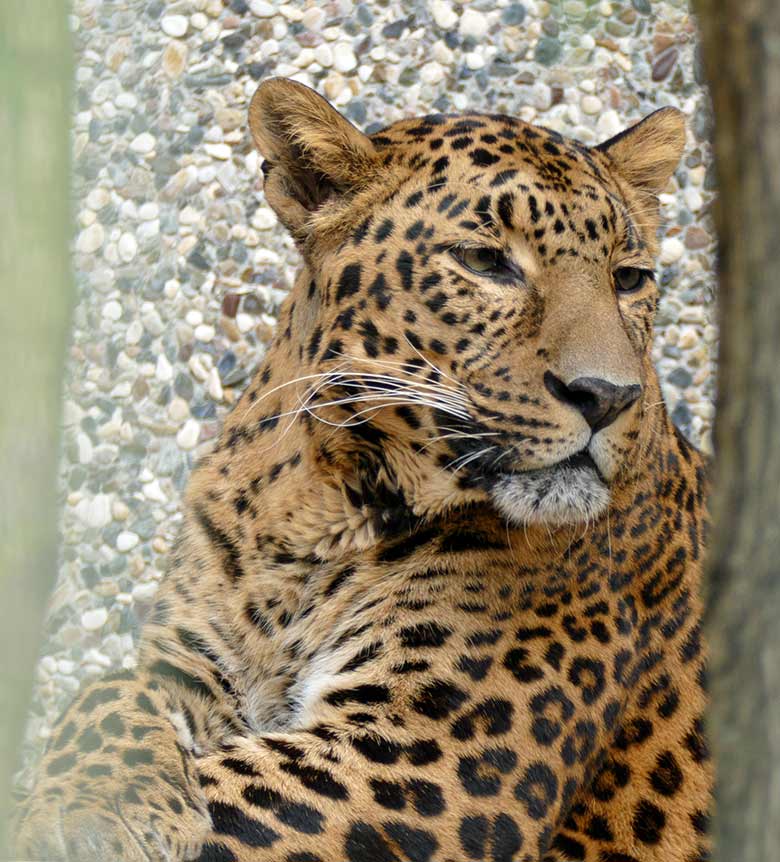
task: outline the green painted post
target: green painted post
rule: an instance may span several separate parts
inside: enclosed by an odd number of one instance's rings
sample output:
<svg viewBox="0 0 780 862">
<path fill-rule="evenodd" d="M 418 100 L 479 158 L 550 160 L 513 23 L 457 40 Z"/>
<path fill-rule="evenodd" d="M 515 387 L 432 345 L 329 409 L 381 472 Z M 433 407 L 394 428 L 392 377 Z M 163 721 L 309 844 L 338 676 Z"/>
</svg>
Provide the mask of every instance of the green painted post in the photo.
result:
<svg viewBox="0 0 780 862">
<path fill-rule="evenodd" d="M 9 858 L 6 829 L 11 777 L 16 769 L 46 602 L 55 578 L 57 531 L 57 460 L 59 447 L 62 379 L 73 294 L 68 248 L 71 231 L 69 205 L 69 133 L 72 51 L 67 25 L 68 0 L 3 0 L 0 4 L 0 591 L 0 859 Z"/>
</svg>

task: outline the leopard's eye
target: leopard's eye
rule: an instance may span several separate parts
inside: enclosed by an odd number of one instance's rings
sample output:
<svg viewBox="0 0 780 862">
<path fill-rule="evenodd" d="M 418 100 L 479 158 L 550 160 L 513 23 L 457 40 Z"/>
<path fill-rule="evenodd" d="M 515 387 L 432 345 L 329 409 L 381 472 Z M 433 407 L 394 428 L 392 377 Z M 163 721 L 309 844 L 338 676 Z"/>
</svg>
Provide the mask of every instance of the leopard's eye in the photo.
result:
<svg viewBox="0 0 780 862">
<path fill-rule="evenodd" d="M 453 250 L 454 257 L 464 266 L 479 275 L 503 275 L 508 273 L 508 263 L 503 253 L 498 249 L 487 247 L 458 247 Z"/>
<path fill-rule="evenodd" d="M 652 271 L 634 267 L 620 267 L 614 273 L 614 278 L 616 289 L 622 293 L 629 293 L 638 292 L 653 276 Z"/>
</svg>

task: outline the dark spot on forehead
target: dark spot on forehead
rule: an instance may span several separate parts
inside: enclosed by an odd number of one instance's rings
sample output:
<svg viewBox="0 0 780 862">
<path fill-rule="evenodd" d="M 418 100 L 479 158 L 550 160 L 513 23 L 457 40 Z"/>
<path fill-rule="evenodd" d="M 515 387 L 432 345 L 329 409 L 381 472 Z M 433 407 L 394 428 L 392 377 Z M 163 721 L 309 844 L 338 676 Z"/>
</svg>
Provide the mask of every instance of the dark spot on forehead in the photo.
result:
<svg viewBox="0 0 780 862">
<path fill-rule="evenodd" d="M 470 152 L 470 158 L 475 166 L 484 167 L 488 167 L 499 161 L 499 157 L 485 148 L 476 148 Z"/>
</svg>

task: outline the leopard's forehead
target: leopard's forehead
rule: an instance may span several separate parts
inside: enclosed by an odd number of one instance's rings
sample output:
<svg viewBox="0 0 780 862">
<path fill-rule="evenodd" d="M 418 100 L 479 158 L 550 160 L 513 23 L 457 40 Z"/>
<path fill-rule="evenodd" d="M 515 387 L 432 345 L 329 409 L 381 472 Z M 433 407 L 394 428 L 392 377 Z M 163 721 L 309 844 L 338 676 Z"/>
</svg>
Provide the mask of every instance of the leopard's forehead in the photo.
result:
<svg viewBox="0 0 780 862">
<path fill-rule="evenodd" d="M 481 134 L 492 133 L 498 137 L 511 141 L 529 132 L 531 137 L 550 138 L 561 143 L 565 142 L 581 147 L 585 146 L 545 127 L 531 124 L 518 118 L 505 114 L 474 111 L 459 113 L 439 113 L 401 119 L 374 133 L 371 137 L 375 142 L 384 143 L 381 139 L 384 135 L 398 143 L 404 135 L 407 139 L 423 140 L 430 138 L 470 135 L 478 139 Z"/>
<path fill-rule="evenodd" d="M 640 264 L 652 268 L 657 220 L 627 184 L 618 180 L 605 153 L 553 131 L 504 114 L 470 112 L 462 114 L 435 114 L 401 120 L 370 136 L 383 158 L 387 172 L 384 179 L 391 188 L 395 185 L 418 190 L 402 199 L 407 202 L 429 201 L 434 219 L 439 213 L 452 224 L 456 212 L 462 220 L 454 222 L 467 230 L 490 223 L 521 236 L 535 251 L 540 261 L 555 264 L 573 258 L 580 264 L 589 261 L 603 267 L 615 242 L 627 253 L 645 257 Z M 637 222 L 633 212 L 644 213 Z"/>
<path fill-rule="evenodd" d="M 561 193 L 572 192 L 588 181 L 614 189 L 614 182 L 609 173 L 607 159 L 599 151 L 544 127 L 536 126 L 505 114 L 470 112 L 461 114 L 432 114 L 398 121 L 370 136 L 373 142 L 381 150 L 387 148 L 396 153 L 403 151 L 409 154 L 409 166 L 421 169 L 429 165 L 433 173 L 443 172 L 450 168 L 473 170 L 494 175 L 513 170 L 512 176 L 524 176 L 536 182 L 538 188 Z"/>
</svg>

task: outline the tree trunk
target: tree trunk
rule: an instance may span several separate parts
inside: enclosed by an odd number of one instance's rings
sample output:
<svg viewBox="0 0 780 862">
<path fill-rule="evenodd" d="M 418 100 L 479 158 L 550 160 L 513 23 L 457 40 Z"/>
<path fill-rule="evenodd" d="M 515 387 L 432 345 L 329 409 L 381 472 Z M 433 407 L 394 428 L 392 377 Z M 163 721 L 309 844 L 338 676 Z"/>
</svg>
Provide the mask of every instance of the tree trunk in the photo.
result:
<svg viewBox="0 0 780 862">
<path fill-rule="evenodd" d="M 1 295 L 0 318 L 0 376 L 2 383 L 0 414 L 0 670 L 0 858 L 10 858 L 3 852 L 12 772 L 19 766 L 20 743 L 28 707 L 34 666 L 38 652 L 45 604 L 55 579 L 57 528 L 56 471 L 62 398 L 61 392 L 66 338 L 72 300 L 69 255 L 69 103 L 71 75 L 71 46 L 66 24 L 68 4 L 57 0 L 0 1 L 0 251 Z"/>
<path fill-rule="evenodd" d="M 775 0 L 697 0 L 706 63 L 716 119 L 715 150 L 720 194 L 716 214 L 720 245 L 720 373 L 715 436 L 716 460 L 713 531 L 710 554 L 706 627 L 712 649 L 710 726 L 719 776 L 715 817 L 716 859 L 720 862 L 767 862 L 780 858 L 780 426 L 780 116 L 780 4 Z"/>
</svg>

